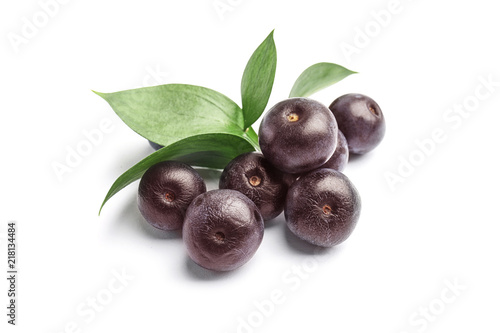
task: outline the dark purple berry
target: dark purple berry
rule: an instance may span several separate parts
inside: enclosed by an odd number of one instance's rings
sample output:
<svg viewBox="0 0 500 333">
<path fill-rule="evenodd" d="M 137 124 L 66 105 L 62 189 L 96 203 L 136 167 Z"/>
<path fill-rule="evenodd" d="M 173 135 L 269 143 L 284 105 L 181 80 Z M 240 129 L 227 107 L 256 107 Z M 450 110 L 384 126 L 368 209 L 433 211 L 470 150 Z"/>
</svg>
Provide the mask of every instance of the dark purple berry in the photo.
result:
<svg viewBox="0 0 500 333">
<path fill-rule="evenodd" d="M 240 155 L 234 159 L 226 166 L 221 175 L 219 185 L 219 189 L 231 189 L 236 190 L 244 194 L 254 202 L 260 211 L 265 222 L 278 216 L 283 210 L 288 186 L 285 182 L 283 173 L 268 162 L 261 153 L 253 152 Z"/>
<path fill-rule="evenodd" d="M 289 188 L 298 177 L 298 175 L 296 174 L 284 173 L 284 181 L 288 188 Z"/>
<path fill-rule="evenodd" d="M 319 168 L 329 168 L 334 169 L 338 171 L 343 171 L 348 162 L 349 156 L 349 150 L 347 140 L 343 134 L 339 129 L 338 134 L 337 146 L 335 151 L 331 158 L 323 165 Z"/>
<path fill-rule="evenodd" d="M 195 199 L 187 210 L 183 228 L 183 238 L 189 257 L 197 264 L 208 269 L 218 271 L 227 271 L 235 269 L 249 261 L 255 253 L 262 241 L 264 232 L 264 223 L 261 215 L 255 204 L 247 197 L 238 191 L 226 189 L 219 189 L 206 192 Z"/>
<path fill-rule="evenodd" d="M 372 150 L 380 143 L 384 136 L 386 127 L 384 117 L 379 106 L 374 100 L 367 96 L 359 94 L 346 94 L 336 99 L 329 107 L 336 119 L 339 128 L 345 136 L 347 140 L 350 152 L 356 154 L 363 154 Z"/>
<path fill-rule="evenodd" d="M 172 161 L 165 161 L 154 165 L 145 172 L 141 179 L 138 190 L 138 206 L 141 213 L 148 223 L 161 230 L 172 230 L 181 229 L 183 222 L 185 213 L 192 200 L 200 194 L 206 192 L 206 186 L 202 177 L 191 167 L 183 163 Z"/>
<path fill-rule="evenodd" d="M 306 172 L 317 168 L 323 164 L 333 155 L 337 142 L 337 122 L 326 106 L 314 100 L 306 98 L 290 98 L 275 105 L 264 115 L 259 130 L 259 144 L 263 154 L 273 165 L 284 172 L 295 174 Z"/>
<path fill-rule="evenodd" d="M 361 204 L 360 197 L 356 189 L 349 179 L 340 172 L 332 169 L 318 169 L 300 177 L 291 187 L 288 192 L 285 207 L 285 217 L 288 228 L 298 237 L 312 244 L 325 247 L 330 247 L 341 243 L 347 239 L 354 229 L 360 216 Z"/>
</svg>

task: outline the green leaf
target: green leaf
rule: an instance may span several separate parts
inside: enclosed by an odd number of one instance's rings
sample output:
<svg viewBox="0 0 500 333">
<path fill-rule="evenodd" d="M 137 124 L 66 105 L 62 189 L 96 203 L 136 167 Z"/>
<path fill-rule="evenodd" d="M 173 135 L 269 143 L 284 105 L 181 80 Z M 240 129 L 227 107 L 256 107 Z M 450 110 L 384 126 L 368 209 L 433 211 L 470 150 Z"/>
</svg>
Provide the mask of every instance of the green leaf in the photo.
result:
<svg viewBox="0 0 500 333">
<path fill-rule="evenodd" d="M 250 142 L 254 145 L 255 150 L 260 151 L 260 147 L 258 141 L 258 135 L 253 128 L 251 126 L 247 128 L 244 136 L 249 139 L 247 140 Z"/>
<path fill-rule="evenodd" d="M 274 30 L 268 36 L 253 53 L 247 64 L 242 77 L 241 88 L 243 116 L 244 116 L 244 129 L 248 128 L 258 119 L 265 109 L 269 100 L 274 82 L 277 62 L 277 54 L 273 36 Z"/>
<path fill-rule="evenodd" d="M 167 84 L 157 86 L 128 90 L 112 93 L 96 93 L 107 101 L 116 113 L 129 127 L 142 136 L 163 146 L 167 146 L 179 140 L 190 136 L 207 133 L 221 133 L 243 135 L 245 129 L 242 110 L 237 104 L 223 94 L 204 87 L 181 84 Z"/>
<path fill-rule="evenodd" d="M 337 64 L 331 63 L 318 63 L 309 67 L 303 71 L 296 81 L 290 93 L 289 97 L 307 97 L 320 90 L 340 81 L 350 75 L 357 73 Z"/>
<path fill-rule="evenodd" d="M 256 150 L 254 146 L 249 140 L 251 139 L 230 134 L 214 133 L 207 133 L 188 137 L 164 147 L 145 158 L 124 173 L 113 183 L 104 200 L 99 211 L 99 214 L 107 201 L 122 189 L 141 177 L 148 168 L 155 164 L 165 160 L 178 160 L 186 162 L 194 166 L 199 166 L 220 169 L 224 168 L 233 158 L 243 153 Z"/>
</svg>

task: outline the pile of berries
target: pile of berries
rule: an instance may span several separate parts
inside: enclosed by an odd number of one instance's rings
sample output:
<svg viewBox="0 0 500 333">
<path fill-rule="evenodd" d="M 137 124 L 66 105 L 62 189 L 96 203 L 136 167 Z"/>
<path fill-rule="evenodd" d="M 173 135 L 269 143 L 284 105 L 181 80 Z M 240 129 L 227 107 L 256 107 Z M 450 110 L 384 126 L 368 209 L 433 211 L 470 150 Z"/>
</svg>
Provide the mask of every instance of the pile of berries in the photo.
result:
<svg viewBox="0 0 500 333">
<path fill-rule="evenodd" d="M 298 237 L 317 246 L 330 247 L 339 244 L 348 238 L 354 229 L 360 216 L 361 202 L 359 194 L 353 184 L 342 172 L 347 163 L 350 154 L 363 154 L 375 148 L 383 138 L 385 131 L 384 117 L 377 103 L 367 96 L 358 94 L 347 94 L 336 99 L 329 107 L 309 98 L 290 98 L 278 103 L 264 115 L 259 130 L 259 143 L 262 153 L 256 152 L 246 153 L 237 157 L 226 166 L 221 175 L 218 190 L 207 191 L 203 178 L 190 166 L 176 161 L 167 161 L 156 164 L 147 170 L 140 181 L 138 192 L 138 207 L 147 222 L 159 229 L 166 230 L 182 229 L 182 235 L 188 254 L 193 261 L 205 268 L 218 271 L 228 271 L 239 267 L 252 258 L 263 238 L 265 221 L 275 218 L 283 212 L 288 228 Z"/>
</svg>

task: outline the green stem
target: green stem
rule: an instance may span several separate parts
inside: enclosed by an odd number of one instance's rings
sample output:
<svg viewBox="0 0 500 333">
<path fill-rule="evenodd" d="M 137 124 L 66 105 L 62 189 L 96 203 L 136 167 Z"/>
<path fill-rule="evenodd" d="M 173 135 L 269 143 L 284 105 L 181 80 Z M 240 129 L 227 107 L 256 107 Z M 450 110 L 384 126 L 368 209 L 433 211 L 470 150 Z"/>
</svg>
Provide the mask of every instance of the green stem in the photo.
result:
<svg viewBox="0 0 500 333">
<path fill-rule="evenodd" d="M 260 152 L 260 147 L 258 141 L 258 136 L 257 134 L 251 126 L 245 130 L 244 136 L 247 140 L 255 149 L 255 150 Z"/>
</svg>

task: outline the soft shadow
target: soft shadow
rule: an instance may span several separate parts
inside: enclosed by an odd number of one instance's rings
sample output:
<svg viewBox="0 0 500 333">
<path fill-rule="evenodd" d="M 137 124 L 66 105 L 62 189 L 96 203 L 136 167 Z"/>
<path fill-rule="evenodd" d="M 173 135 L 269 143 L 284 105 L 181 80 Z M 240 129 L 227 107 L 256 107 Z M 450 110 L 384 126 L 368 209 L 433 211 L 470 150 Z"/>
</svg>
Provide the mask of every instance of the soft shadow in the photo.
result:
<svg viewBox="0 0 500 333">
<path fill-rule="evenodd" d="M 359 160 L 363 158 L 364 155 L 351 153 L 349 155 L 348 162 L 351 163 L 355 163 Z"/>
<path fill-rule="evenodd" d="M 238 269 L 232 271 L 224 272 L 219 272 L 206 269 L 200 266 L 193 261 L 190 257 L 186 255 L 185 260 L 185 268 L 188 274 L 192 277 L 198 280 L 209 281 L 219 280 L 227 278 L 233 276 Z"/>
<path fill-rule="evenodd" d="M 220 177 L 222 173 L 222 170 L 213 169 L 205 168 L 195 168 L 195 169 L 205 181 L 209 181 L 214 182 L 218 184 L 219 182 Z"/>
<path fill-rule="evenodd" d="M 274 228 L 281 226 L 284 226 L 286 222 L 285 221 L 284 214 L 283 211 L 280 215 L 275 218 L 264 222 L 264 225 L 265 229 L 269 229 Z"/>
<path fill-rule="evenodd" d="M 135 193 L 129 199 L 126 204 L 121 211 L 117 223 L 137 233 L 140 233 L 147 236 L 148 238 L 161 239 L 178 239 L 182 238 L 181 232 L 180 230 L 172 231 L 166 231 L 160 230 L 150 225 L 144 218 L 140 212 L 137 206 L 137 199 Z"/>
<path fill-rule="evenodd" d="M 372 155 L 371 152 L 369 152 L 365 154 L 357 154 L 351 153 L 349 154 L 348 165 L 351 164 L 356 164 L 361 162 L 366 163 L 366 160 L 371 158 Z"/>
<path fill-rule="evenodd" d="M 332 248 L 317 246 L 309 243 L 301 239 L 291 232 L 289 228 L 285 226 L 284 233 L 287 244 L 296 252 L 303 254 L 320 255 L 325 255 L 332 252 Z"/>
</svg>

